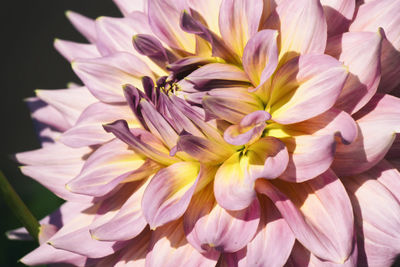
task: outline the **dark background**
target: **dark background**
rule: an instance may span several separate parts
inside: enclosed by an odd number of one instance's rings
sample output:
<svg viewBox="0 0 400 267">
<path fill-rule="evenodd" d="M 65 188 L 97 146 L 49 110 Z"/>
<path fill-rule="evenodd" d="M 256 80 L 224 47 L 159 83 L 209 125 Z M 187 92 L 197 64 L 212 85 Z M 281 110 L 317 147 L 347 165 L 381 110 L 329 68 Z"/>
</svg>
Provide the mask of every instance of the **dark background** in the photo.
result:
<svg viewBox="0 0 400 267">
<path fill-rule="evenodd" d="M 38 218 L 42 218 L 60 205 L 62 201 L 36 182 L 22 175 L 19 170 L 18 164 L 9 158 L 13 153 L 40 148 L 34 131 L 29 112 L 23 100 L 28 97 L 34 96 L 34 89 L 51 89 L 66 88 L 66 84 L 71 81 L 79 82 L 73 73 L 68 62 L 56 52 L 52 45 L 55 38 L 79 41 L 86 41 L 75 30 L 64 15 L 65 10 L 72 10 L 92 18 L 102 15 L 113 16 L 120 16 L 119 12 L 111 0 L 37 0 L 33 1 L 6 1 L 1 8 L 1 65 L 0 101 L 1 115 L 0 130 L 1 134 L 0 167 L 3 172 L 32 212 Z M 0 267 L 24 266 L 17 261 L 37 246 L 34 242 L 12 241 L 6 240 L 5 231 L 21 226 L 0 197 Z"/>
</svg>

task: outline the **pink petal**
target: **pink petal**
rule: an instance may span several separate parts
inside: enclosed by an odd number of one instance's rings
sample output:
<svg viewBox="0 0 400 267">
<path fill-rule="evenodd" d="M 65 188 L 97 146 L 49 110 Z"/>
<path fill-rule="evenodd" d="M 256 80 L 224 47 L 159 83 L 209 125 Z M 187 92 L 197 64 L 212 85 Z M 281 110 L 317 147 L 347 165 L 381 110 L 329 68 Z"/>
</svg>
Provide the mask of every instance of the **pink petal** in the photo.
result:
<svg viewBox="0 0 400 267">
<path fill-rule="evenodd" d="M 288 155 L 285 146 L 278 139 L 271 137 L 265 137 L 248 147 L 246 153 L 238 152 L 234 154 L 220 166 L 215 176 L 214 185 L 214 191 L 217 202 L 222 207 L 229 210 L 240 210 L 249 206 L 257 195 L 254 189 L 254 183 L 257 178 L 273 179 L 282 174 L 286 167 L 288 160 Z"/>
<path fill-rule="evenodd" d="M 371 169 L 367 172 L 370 173 L 376 176 L 378 181 L 386 187 L 394 196 L 399 202 L 400 204 L 400 172 L 398 167 L 399 166 L 394 163 L 390 161 L 382 160 L 381 162 L 374 166 L 375 167 Z"/>
<path fill-rule="evenodd" d="M 218 89 L 214 89 L 208 92 L 202 99 L 202 104 L 205 111 L 207 119 L 217 118 L 225 120 L 234 124 L 239 124 L 243 117 L 255 111 L 263 109 L 263 105 L 259 98 L 252 93 L 248 92 L 247 88 L 243 87 L 229 87 L 231 88 Z"/>
<path fill-rule="evenodd" d="M 200 168 L 200 164 L 193 162 L 179 162 L 160 170 L 151 180 L 144 194 L 142 201 L 142 209 L 145 217 L 151 228 L 156 228 L 180 217 L 185 212 L 196 189 L 197 184 L 209 181 L 210 177 L 212 177 L 210 171 L 205 167 Z"/>
<path fill-rule="evenodd" d="M 276 68 L 278 64 L 278 53 L 277 40 L 278 32 L 273 30 L 263 30 L 256 33 L 247 43 L 244 49 L 243 58 L 243 66 L 245 71 L 249 77 L 256 89 L 262 86 L 270 77 L 274 73 Z"/>
<path fill-rule="evenodd" d="M 103 56 L 112 54 L 118 52 L 128 52 L 133 54 L 148 65 L 154 72 L 160 75 L 166 75 L 167 73 L 147 57 L 142 55 L 135 50 L 132 44 L 132 38 L 137 34 L 152 34 L 146 14 L 137 11 L 130 14 L 129 17 L 122 18 L 102 17 L 96 20 L 96 28 L 98 39 L 96 43 L 98 49 Z"/>
<path fill-rule="evenodd" d="M 316 267 L 320 266 L 327 267 L 349 267 L 360 266 L 358 260 L 358 248 L 356 243 L 354 243 L 354 247 L 350 256 L 345 262 L 341 263 L 336 263 L 319 259 L 319 258 L 312 254 L 302 245 L 298 242 L 295 242 L 292 252 L 285 266 L 290 267 L 304 267 L 311 266 Z"/>
<path fill-rule="evenodd" d="M 393 95 L 395 95 L 397 91 L 397 96 L 399 96 L 399 90 L 400 82 L 398 78 L 400 75 L 400 65 L 396 63 L 400 61 L 400 47 L 397 51 L 393 46 L 387 39 L 383 39 L 382 45 L 381 64 L 381 81 L 378 90 L 383 93 L 389 92 L 393 92 Z"/>
<path fill-rule="evenodd" d="M 65 131 L 72 126 L 66 120 L 60 112 L 40 99 L 36 97 L 31 97 L 33 98 L 24 99 L 31 113 L 31 117 L 38 122 L 37 129 L 39 131 L 46 127 L 51 127 L 55 130 L 60 131 Z"/>
<path fill-rule="evenodd" d="M 91 43 L 95 43 L 97 38 L 95 28 L 95 24 L 94 20 L 84 16 L 72 11 L 67 11 L 66 14 L 67 17 L 75 28 Z"/>
<path fill-rule="evenodd" d="M 369 169 L 381 160 L 390 148 L 396 136 L 400 131 L 400 99 L 389 95 L 384 95 L 376 94 L 367 105 L 356 114 L 355 118 L 359 126 L 359 131 L 358 138 L 352 144 L 348 145 L 338 144 L 334 160 L 332 167 L 338 175 L 347 175 L 359 173 Z"/>
<path fill-rule="evenodd" d="M 209 253 L 205 255 L 201 254 L 186 241 L 182 223 L 179 219 L 179 221 L 172 222 L 155 230 L 153 233 L 151 240 L 150 250 L 147 255 L 146 260 L 146 267 L 157 267 L 161 266 L 166 267 L 176 267 L 197 266 L 199 267 L 214 266 L 217 262 L 219 254 L 215 253 Z"/>
<path fill-rule="evenodd" d="M 36 94 L 39 98 L 55 108 L 63 115 L 70 125 L 74 125 L 85 108 L 94 103 L 97 102 L 97 99 L 91 95 L 87 88 L 83 87 L 70 89 L 48 90 L 36 90 Z"/>
<path fill-rule="evenodd" d="M 234 51 L 240 56 L 242 56 L 247 41 L 257 33 L 263 9 L 263 0 L 257 0 L 249 1 L 243 0 L 222 0 L 219 15 L 219 28 L 223 39 L 231 48 Z"/>
<path fill-rule="evenodd" d="M 387 40 L 383 41 L 381 60 L 382 70 L 382 76 L 381 83 L 378 89 L 383 92 L 389 92 L 399 86 L 400 82 L 398 78 L 400 74 L 400 66 L 395 62 L 399 62 L 400 58 L 400 30 L 398 26 L 400 22 L 400 19 L 398 15 L 400 12 L 400 5 L 397 1 L 385 0 L 378 1 L 370 1 L 360 6 L 356 17 L 350 27 L 350 31 L 366 31 L 377 32 L 380 27 L 384 30 Z"/>
<path fill-rule="evenodd" d="M 129 146 L 117 139 L 114 140 L 101 146 L 87 159 L 80 173 L 66 185 L 68 190 L 75 193 L 97 197 L 104 196 L 116 187 L 121 182 L 126 179 L 132 180 L 131 176 L 139 180 L 145 178 L 153 172 L 150 171 L 137 173 L 137 169 L 143 165 L 145 161 L 142 157 L 131 150 L 129 150 Z"/>
<path fill-rule="evenodd" d="M 151 33 L 151 29 L 147 22 L 147 18 L 145 14 L 140 12 L 135 12 L 131 16 L 123 18 L 101 17 L 96 20 L 96 30 L 98 37 L 96 44 L 99 50 L 102 55 L 108 55 L 120 51 L 125 52 L 129 52 L 134 53 L 135 51 L 132 45 L 132 37 L 139 33 Z"/>
<path fill-rule="evenodd" d="M 327 170 L 332 163 L 334 159 L 336 143 L 334 135 L 304 135 L 281 138 L 279 139 L 285 143 L 289 153 L 289 160 L 286 171 L 279 178 L 291 182 L 301 182 L 309 180 L 319 175 Z"/>
<path fill-rule="evenodd" d="M 210 185 L 194 196 L 190 205 L 184 216 L 184 227 L 187 240 L 191 245 L 201 253 L 209 253 L 234 252 L 244 247 L 254 236 L 257 230 L 260 218 L 260 206 L 256 198 L 249 207 L 238 211 L 227 211 L 217 204 L 213 196 L 212 183 Z"/>
<path fill-rule="evenodd" d="M 327 35 L 327 26 L 323 9 L 319 0 L 300 0 L 296 1 L 286 0 L 280 2 L 276 9 L 276 15 L 270 17 L 265 26 L 265 28 L 270 28 L 280 30 L 280 36 L 278 46 L 280 49 L 280 60 L 286 61 L 299 54 L 303 55 L 312 53 L 319 54 L 323 54 L 326 45 Z"/>
<path fill-rule="evenodd" d="M 155 106 L 144 99 L 140 101 L 140 105 L 142 109 L 142 115 L 146 124 L 149 129 L 151 133 L 158 137 L 159 139 L 164 141 L 169 148 L 174 147 L 177 143 L 178 139 L 178 135 L 177 133 L 163 116 L 157 111 Z"/>
<path fill-rule="evenodd" d="M 87 257 L 67 251 L 63 250 L 57 249 L 45 243 L 40 246 L 28 254 L 23 257 L 20 261 L 27 265 L 37 266 L 35 265 L 50 264 L 62 263 L 71 264 L 77 266 L 83 266 L 87 259 Z"/>
<path fill-rule="evenodd" d="M 397 50 L 400 50 L 400 40 L 399 36 L 400 30 L 398 26 L 400 19 L 398 15 L 400 12 L 400 5 L 397 1 L 387 0 L 382 0 L 378 1 L 371 1 L 359 7 L 357 14 L 349 29 L 351 31 L 365 31 L 378 32 L 379 27 L 383 28 L 385 32 L 388 39 Z"/>
<path fill-rule="evenodd" d="M 129 16 L 130 13 L 134 11 L 145 11 L 147 8 L 147 0 L 113 0 L 113 1 L 118 7 L 125 16 Z"/>
<path fill-rule="evenodd" d="M 356 222 L 360 230 L 359 234 L 364 241 L 363 247 L 365 251 L 365 259 L 369 266 L 377 266 L 377 262 L 386 261 L 393 261 L 396 256 L 400 253 L 400 234 L 398 230 L 400 227 L 400 204 L 390 191 L 378 181 L 383 177 L 387 175 L 386 173 L 381 173 L 374 168 L 369 171 L 343 180 L 355 208 Z"/>
<path fill-rule="evenodd" d="M 112 266 L 119 267 L 127 267 L 131 266 L 140 267 L 145 267 L 145 261 L 150 241 L 151 233 L 150 231 L 146 229 L 140 235 L 133 239 L 130 243 L 126 245 L 126 247 L 119 252 L 119 256 L 116 263 Z M 109 264 L 104 266 L 110 266 Z"/>
<path fill-rule="evenodd" d="M 200 162 L 204 163 L 219 164 L 229 158 L 234 151 L 233 147 L 228 147 L 228 149 L 222 147 L 217 143 L 204 138 L 199 137 L 191 135 L 180 135 L 177 145 L 177 150 L 185 152 Z"/>
<path fill-rule="evenodd" d="M 16 154 L 16 158 L 20 163 L 31 165 L 21 167 L 21 171 L 26 175 L 31 177 L 43 185 L 62 198 L 73 201 L 82 201 L 80 202 L 90 201 L 92 198 L 71 193 L 65 188 L 66 182 L 78 174 L 83 164 L 82 158 L 91 152 L 90 148 L 72 149 L 59 143 L 49 144 L 44 148 L 32 151 L 20 153 Z"/>
<path fill-rule="evenodd" d="M 224 140 L 228 143 L 234 145 L 239 146 L 247 144 L 249 145 L 253 143 L 258 140 L 261 136 L 266 126 L 266 121 L 270 120 L 271 116 L 268 112 L 261 110 L 257 110 L 243 117 L 238 125 L 232 125 L 227 128 L 224 133 Z"/>
<path fill-rule="evenodd" d="M 399 157 L 397 156 L 400 155 L 400 134 L 396 134 L 396 137 L 393 143 L 393 144 L 388 152 L 385 156 L 386 160 L 387 159 L 393 160 Z"/>
<path fill-rule="evenodd" d="M 97 225 L 101 225 L 105 221 L 109 220 L 115 214 L 115 210 L 120 209 L 123 204 L 132 193 L 132 187 L 123 187 L 109 198 L 83 211 L 72 220 L 65 224 L 47 243 L 56 248 L 65 250 L 92 258 L 99 258 L 111 255 L 126 245 L 125 241 L 118 242 L 98 241 L 91 236 L 89 229 Z"/>
<path fill-rule="evenodd" d="M 118 120 L 110 124 L 103 125 L 105 131 L 113 134 L 119 139 L 129 145 L 135 152 L 140 154 L 164 165 L 170 165 L 180 160 L 177 159 L 170 156 L 168 150 L 160 140 L 150 133 L 142 129 L 138 128 L 134 129 L 130 129 L 126 121 L 122 120 Z"/>
<path fill-rule="evenodd" d="M 245 72 L 237 66 L 229 64 L 216 63 L 212 63 L 204 66 L 196 70 L 186 77 L 185 80 L 193 84 L 196 89 L 203 90 L 215 88 L 231 87 L 247 85 L 249 83 L 248 78 Z"/>
<path fill-rule="evenodd" d="M 261 218 L 257 233 L 253 239 L 248 243 L 246 247 L 236 253 L 226 254 L 225 258 L 229 266 L 235 266 L 236 261 L 238 267 L 255 266 L 266 266 L 277 267 L 284 266 L 291 252 L 295 239 L 291 229 L 289 227 L 278 211 L 270 200 L 263 197 L 261 201 Z"/>
<path fill-rule="evenodd" d="M 102 126 L 103 124 L 112 122 L 118 119 L 123 119 L 128 120 L 128 122 L 131 127 L 138 126 L 139 124 L 134 117 L 130 109 L 127 105 L 112 105 L 99 102 L 91 105 L 83 111 L 74 127 L 71 128 L 62 134 L 60 141 L 65 144 L 72 147 L 80 147 L 100 144 L 108 141 L 112 139 L 113 135 L 104 131 Z"/>
<path fill-rule="evenodd" d="M 302 55 L 302 56 L 294 58 L 288 62 L 278 70 L 274 77 L 272 85 L 272 94 L 269 101 L 269 106 L 266 110 L 271 113 L 273 121 L 283 124 L 289 124 L 299 122 L 316 116 L 330 109 L 335 103 L 342 90 L 348 74 L 346 70 L 340 62 L 330 56 L 324 55 Z"/>
<path fill-rule="evenodd" d="M 95 58 L 100 56 L 100 55 L 95 45 L 90 44 L 78 43 L 70 41 L 58 39 L 55 39 L 54 44 L 55 49 L 65 58 L 70 62 L 77 58 Z"/>
<path fill-rule="evenodd" d="M 182 12 L 180 21 L 180 25 L 182 29 L 186 32 L 202 38 L 203 39 L 196 38 L 196 54 L 217 57 L 224 59 L 226 63 L 231 63 L 236 65 L 240 65 L 240 57 L 226 44 L 222 38 L 218 36 L 204 25 L 200 17 L 195 12 L 196 18 L 190 14 L 186 10 Z M 211 52 L 210 49 L 210 44 L 211 46 Z"/>
<path fill-rule="evenodd" d="M 179 27 L 180 23 L 180 18 L 182 10 L 189 10 L 187 4 L 182 1 L 176 1 L 172 2 L 164 0 L 148 0 L 148 16 L 150 25 L 152 30 L 157 36 L 160 39 L 170 46 L 170 47 L 186 51 L 191 53 L 195 53 L 195 40 L 194 36 L 185 32 Z"/>
<path fill-rule="evenodd" d="M 352 251 L 353 243 L 353 213 L 351 204 L 344 187 L 340 181 L 331 170 L 312 180 L 302 183 L 290 183 L 275 181 L 275 186 L 265 180 L 261 179 L 257 180 L 256 185 L 257 191 L 268 196 L 274 203 L 292 230 L 297 239 L 309 250 L 315 255 L 323 259 L 338 263 L 343 263 L 349 256 Z"/>
<path fill-rule="evenodd" d="M 91 153 L 91 149 L 86 147 L 75 149 L 77 148 L 71 148 L 61 143 L 57 142 L 36 150 L 17 153 L 15 156 L 18 162 L 25 165 L 47 165 L 45 166 L 53 165 L 58 166 L 56 165 L 78 164 L 83 163 L 83 158 L 90 153 Z"/>
<path fill-rule="evenodd" d="M 353 19 L 355 8 L 356 1 L 352 0 L 320 0 L 323 7 L 327 22 L 328 30 L 328 35 L 333 36 L 347 31 L 351 20 Z"/>
<path fill-rule="evenodd" d="M 141 77 L 146 76 L 153 77 L 153 74 L 147 65 L 137 57 L 129 53 L 123 52 L 119 52 L 112 55 L 104 57 L 92 59 L 79 59 L 71 63 L 74 71 L 95 97 L 102 101 L 114 103 L 117 102 L 126 102 L 123 93 L 122 86 L 128 83 L 140 87 L 141 85 Z"/>
<path fill-rule="evenodd" d="M 129 240 L 135 237 L 142 232 L 142 230 L 146 227 L 147 223 L 143 215 L 141 208 L 141 200 L 143 196 L 145 190 L 148 184 L 149 179 L 147 182 L 138 183 L 138 188 L 127 200 L 121 207 L 112 219 L 111 219 L 105 223 L 90 229 L 90 233 L 96 240 L 107 241 L 118 241 Z"/>
<path fill-rule="evenodd" d="M 382 36 L 377 32 L 349 32 L 339 36 L 329 39 L 326 53 L 335 57 L 346 65 L 349 69 L 350 74 L 345 84 L 342 92 L 335 106 L 347 112 L 352 114 L 356 112 L 368 102 L 376 92 L 380 79 L 380 60 Z"/>
<path fill-rule="evenodd" d="M 219 16 L 219 12 L 222 0 L 205 0 L 201 1 L 193 0 L 188 0 L 188 3 L 191 9 L 196 10 L 204 19 L 207 25 L 210 30 L 218 35 L 220 35 L 219 28 L 219 22 L 218 20 Z"/>
<path fill-rule="evenodd" d="M 358 135 L 358 127 L 356 123 L 352 117 L 347 113 L 335 108 L 333 108 L 315 117 L 305 121 L 298 123 L 285 126 L 281 128 L 285 131 L 293 131 L 298 133 L 302 133 L 310 135 L 320 135 L 331 134 L 337 136 L 341 138 L 342 143 L 349 144 L 355 141 Z"/>
</svg>

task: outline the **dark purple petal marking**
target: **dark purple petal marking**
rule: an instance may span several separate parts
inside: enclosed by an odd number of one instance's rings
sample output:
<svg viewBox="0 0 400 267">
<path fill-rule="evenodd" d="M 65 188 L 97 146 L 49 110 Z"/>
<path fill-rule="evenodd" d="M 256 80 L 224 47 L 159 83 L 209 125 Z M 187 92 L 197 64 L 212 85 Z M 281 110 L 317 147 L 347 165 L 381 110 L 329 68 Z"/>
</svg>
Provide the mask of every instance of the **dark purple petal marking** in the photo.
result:
<svg viewBox="0 0 400 267">
<path fill-rule="evenodd" d="M 154 136 L 148 132 L 144 130 L 140 129 L 129 129 L 127 122 L 124 120 L 118 120 L 114 122 L 109 124 L 103 125 L 104 130 L 113 134 L 119 139 L 127 144 L 134 150 L 138 153 L 146 156 L 162 164 L 172 164 L 177 161 L 177 160 L 169 156 L 168 149 Z"/>
<path fill-rule="evenodd" d="M 238 65 L 241 65 L 241 61 L 239 57 L 229 48 L 225 44 L 223 40 L 205 26 L 199 21 L 197 20 L 186 11 L 183 11 L 181 15 L 180 24 L 183 30 L 189 33 L 195 34 L 199 36 L 210 43 L 212 47 L 212 55 L 218 57 L 223 58 L 226 62 Z"/>
<path fill-rule="evenodd" d="M 134 47 L 139 53 L 148 57 L 161 67 L 165 67 L 168 63 L 176 61 L 178 58 L 171 52 L 165 48 L 163 46 L 160 41 L 156 38 L 150 35 L 144 34 L 138 34 L 133 37 L 132 42 Z"/>
</svg>

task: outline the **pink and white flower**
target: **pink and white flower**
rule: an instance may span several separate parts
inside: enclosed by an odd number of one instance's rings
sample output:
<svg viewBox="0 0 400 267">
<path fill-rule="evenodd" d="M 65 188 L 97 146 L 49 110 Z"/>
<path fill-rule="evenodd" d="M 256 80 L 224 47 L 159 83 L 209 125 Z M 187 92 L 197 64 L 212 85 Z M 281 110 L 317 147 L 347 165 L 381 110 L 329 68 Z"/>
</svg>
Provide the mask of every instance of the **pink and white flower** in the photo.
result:
<svg viewBox="0 0 400 267">
<path fill-rule="evenodd" d="M 121 18 L 101 17 L 93 20 L 73 12 L 67 12 L 68 19 L 89 42 L 85 44 L 62 40 L 55 40 L 54 46 L 69 62 L 84 85 L 61 90 L 38 90 L 36 98 L 29 100 L 33 117 L 40 125 L 43 149 L 16 154 L 24 172 L 67 201 L 59 209 L 41 221 L 40 246 L 21 260 L 28 265 L 66 263 L 81 266 L 342 266 L 390 266 L 400 252 L 400 175 L 399 171 L 400 95 L 400 9 L 400 1 L 310 0 L 178 0 L 114 0 L 125 16 Z M 10 233 L 11 238 L 23 237 L 23 229 Z"/>
</svg>

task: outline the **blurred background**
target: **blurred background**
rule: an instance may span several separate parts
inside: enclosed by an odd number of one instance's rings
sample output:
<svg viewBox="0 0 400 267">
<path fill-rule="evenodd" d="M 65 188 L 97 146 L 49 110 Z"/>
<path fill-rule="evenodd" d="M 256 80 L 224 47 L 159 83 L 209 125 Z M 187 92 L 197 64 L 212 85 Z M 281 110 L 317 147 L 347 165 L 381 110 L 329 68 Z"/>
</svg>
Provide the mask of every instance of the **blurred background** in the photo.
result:
<svg viewBox="0 0 400 267">
<path fill-rule="evenodd" d="M 38 1 L 8 1 L 2 5 L 1 26 L 1 92 L 0 96 L 1 120 L 0 133 L 1 131 L 0 168 L 31 211 L 39 219 L 56 209 L 63 202 L 36 182 L 21 174 L 17 164 L 10 158 L 14 153 L 40 148 L 34 131 L 29 112 L 23 100 L 28 97 L 34 96 L 34 89 L 51 89 L 66 88 L 66 84 L 71 81 L 80 82 L 73 73 L 68 62 L 57 53 L 53 47 L 53 38 L 58 38 L 85 42 L 84 38 L 79 35 L 70 24 L 63 13 L 67 10 L 72 10 L 92 18 L 102 15 L 111 16 L 120 16 L 119 12 L 111 0 L 42 0 Z M 8 209 L 0 197 L 0 267 L 24 266 L 18 260 L 37 246 L 34 242 L 10 241 L 5 238 L 5 231 L 21 226 Z"/>
</svg>

